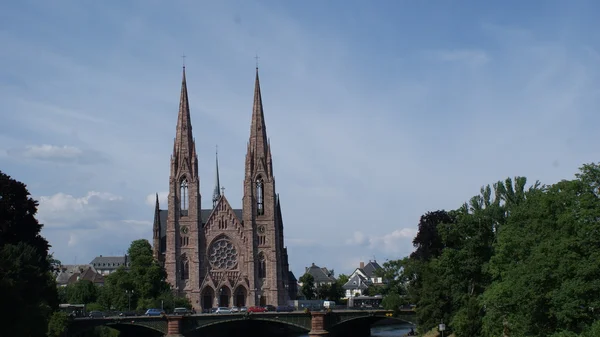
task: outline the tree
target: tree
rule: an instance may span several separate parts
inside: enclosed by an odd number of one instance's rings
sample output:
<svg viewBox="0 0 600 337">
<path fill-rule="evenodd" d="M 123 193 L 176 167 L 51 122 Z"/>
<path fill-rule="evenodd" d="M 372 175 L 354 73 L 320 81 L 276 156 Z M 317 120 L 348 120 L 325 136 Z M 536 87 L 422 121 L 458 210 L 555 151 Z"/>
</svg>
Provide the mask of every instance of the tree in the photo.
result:
<svg viewBox="0 0 600 337">
<path fill-rule="evenodd" d="M 96 286 L 92 282 L 88 280 L 81 280 L 67 287 L 67 293 L 68 303 L 81 304 L 88 304 L 96 301 L 98 296 L 98 290 Z"/>
<path fill-rule="evenodd" d="M 35 217 L 38 204 L 30 195 L 25 185 L 13 179 L 4 173 L 0 171 L 0 292 L 4 305 L 0 306 L 0 314 L 3 318 L 2 335 L 13 336 L 40 336 L 45 335 L 52 310 L 58 307 L 58 297 L 48 252 L 49 244 L 40 234 L 42 226 Z"/>
<path fill-rule="evenodd" d="M 308 273 L 305 273 L 304 275 L 300 277 L 299 282 L 303 283 L 302 284 L 301 288 L 301 292 L 305 297 L 307 300 L 311 300 L 315 298 L 316 292 L 315 286 L 314 279 L 312 275 Z"/>
<path fill-rule="evenodd" d="M 48 324 L 47 335 L 49 337 L 61 337 L 66 331 L 69 324 L 69 318 L 67 313 L 56 311 L 51 316 Z"/>
</svg>

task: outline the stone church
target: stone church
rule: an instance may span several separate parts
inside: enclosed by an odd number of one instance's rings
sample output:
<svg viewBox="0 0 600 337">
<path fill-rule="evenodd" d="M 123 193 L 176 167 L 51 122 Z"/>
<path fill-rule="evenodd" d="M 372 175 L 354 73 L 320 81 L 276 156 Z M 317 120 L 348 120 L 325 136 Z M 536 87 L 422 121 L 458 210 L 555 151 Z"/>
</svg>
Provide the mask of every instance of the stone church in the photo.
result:
<svg viewBox="0 0 600 337">
<path fill-rule="evenodd" d="M 168 209 L 160 209 L 157 195 L 153 229 L 153 243 L 154 257 L 166 268 L 167 280 L 178 295 L 187 297 L 197 311 L 218 307 L 265 305 L 285 305 L 289 299 L 295 297 L 296 279 L 289 270 L 287 249 L 284 244 L 283 223 L 279 196 L 276 192 L 271 152 L 266 130 L 258 72 L 257 68 L 249 139 L 245 161 L 242 208 L 234 210 L 222 191 L 219 183 L 218 162 L 216 158 L 216 180 L 210 208 L 201 208 L 200 179 L 198 172 L 198 160 L 195 141 L 193 137 L 185 71 L 184 67 L 174 147 L 170 162 Z"/>
</svg>

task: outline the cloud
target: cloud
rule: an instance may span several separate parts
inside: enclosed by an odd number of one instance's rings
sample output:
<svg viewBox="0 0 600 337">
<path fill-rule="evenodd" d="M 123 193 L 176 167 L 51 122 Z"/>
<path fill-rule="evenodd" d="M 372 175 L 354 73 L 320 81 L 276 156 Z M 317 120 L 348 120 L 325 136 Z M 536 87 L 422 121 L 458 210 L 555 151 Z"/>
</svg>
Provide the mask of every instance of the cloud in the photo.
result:
<svg viewBox="0 0 600 337">
<path fill-rule="evenodd" d="M 125 250 L 134 236 L 150 238 L 156 191 L 167 191 L 181 79 L 180 53 L 185 48 L 187 76 L 204 208 L 209 207 L 214 181 L 214 146 L 218 143 L 221 180 L 232 206 L 239 209 L 243 195 L 244 161 L 250 125 L 256 53 L 260 54 L 260 71 L 264 107 L 291 264 L 296 272 L 313 262 L 343 271 L 374 255 L 383 260 L 402 257 L 412 251 L 410 234 L 422 214 L 430 210 L 455 208 L 478 192 L 481 185 L 518 174 L 547 183 L 571 177 L 580 164 L 598 159 L 596 152 L 600 78 L 597 42 L 587 33 L 598 25 L 581 14 L 597 12 L 592 8 L 545 5 L 546 18 L 529 20 L 535 13 L 524 9 L 511 18 L 512 26 L 501 25 L 503 11 L 473 10 L 472 15 L 441 16 L 448 9 L 392 2 L 383 6 L 365 5 L 361 8 L 324 3 L 316 11 L 301 13 L 291 4 L 273 6 L 263 2 L 192 4 L 186 6 L 132 1 L 128 6 L 98 1 L 93 7 L 11 3 L 1 7 L 10 14 L 0 36 L 0 63 L 13 65 L 2 70 L 0 84 L 1 111 L 10 111 L 0 122 L 0 144 L 11 153 L 2 158 L 2 169 L 26 183 L 33 194 L 52 198 L 61 208 L 48 201 L 39 206 L 45 232 L 66 260 Z M 106 195 L 90 196 L 88 191 L 109 191 L 122 200 L 111 200 Z M 166 208 L 166 193 L 160 192 L 161 208 Z M 361 27 L 351 24 L 361 12 Z M 564 20 L 553 20 L 559 13 Z"/>
<path fill-rule="evenodd" d="M 160 208 L 165 210 L 168 205 L 167 202 L 169 192 L 168 191 L 164 191 L 162 192 L 158 192 L 158 196 Z M 156 193 L 152 194 L 150 194 L 146 196 L 145 201 L 146 204 L 153 207 L 156 205 Z"/>
<path fill-rule="evenodd" d="M 352 246 L 363 246 L 367 247 L 374 252 L 376 251 L 384 253 L 388 256 L 399 254 L 407 254 L 411 252 L 412 247 L 411 243 L 418 231 L 414 228 L 404 228 L 395 230 L 390 233 L 379 236 L 375 235 L 367 235 L 359 231 L 354 231 L 352 238 L 346 240 L 346 244 Z"/>
<path fill-rule="evenodd" d="M 79 197 L 63 193 L 58 193 L 51 196 L 40 196 L 39 201 L 38 216 L 40 221 L 48 228 L 94 228 L 98 227 L 100 222 L 106 219 L 117 219 L 122 216 L 126 211 L 126 204 L 123 197 L 105 192 L 90 191 L 86 195 Z"/>
<path fill-rule="evenodd" d="M 72 163 L 85 164 L 95 164 L 107 162 L 108 157 L 98 151 L 90 150 L 83 150 L 77 147 L 71 146 L 60 146 L 45 144 L 41 145 L 28 145 L 23 148 L 12 149 L 7 151 L 8 155 L 20 158 L 50 162 L 68 164 Z"/>
</svg>

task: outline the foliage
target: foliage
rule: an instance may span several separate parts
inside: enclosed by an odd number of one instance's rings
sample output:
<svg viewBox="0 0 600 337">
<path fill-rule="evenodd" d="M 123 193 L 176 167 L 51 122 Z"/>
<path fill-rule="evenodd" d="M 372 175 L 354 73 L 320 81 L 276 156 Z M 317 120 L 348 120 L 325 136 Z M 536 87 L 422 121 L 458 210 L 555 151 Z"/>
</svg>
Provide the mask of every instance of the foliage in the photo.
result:
<svg viewBox="0 0 600 337">
<path fill-rule="evenodd" d="M 69 318 L 67 313 L 61 312 L 54 312 L 50 318 L 48 325 L 47 336 L 50 337 L 59 337 L 63 335 L 67 329 L 69 322 Z"/>
<path fill-rule="evenodd" d="M 415 252 L 408 258 L 392 261 L 380 272 L 392 281 L 387 285 L 386 307 L 403 293 L 416 307 L 416 319 L 421 332 L 429 331 L 442 321 L 457 336 L 523 336 L 584 337 L 600 335 L 600 182 L 600 166 L 596 164 L 585 164 L 573 180 L 564 180 L 550 186 L 542 186 L 538 181 L 529 187 L 524 177 L 508 179 L 483 187 L 477 195 L 455 210 L 430 212 L 421 217 L 418 233 L 414 240 Z"/>
<path fill-rule="evenodd" d="M 3 319 L 2 331 L 3 335 L 12 336 L 42 336 L 46 334 L 49 319 L 53 309 L 58 308 L 58 298 L 50 255 L 48 254 L 49 244 L 40 234 L 43 225 L 39 223 L 35 217 L 38 204 L 30 195 L 25 185 L 0 172 L 0 291 L 3 303 L 8 303 L 0 307 L 0 314 Z"/>
<path fill-rule="evenodd" d="M 309 273 L 305 273 L 304 275 L 299 278 L 299 282 L 303 283 L 302 284 L 301 288 L 301 292 L 305 297 L 307 300 L 311 300 L 315 298 L 316 294 L 316 290 L 313 276 Z"/>
</svg>

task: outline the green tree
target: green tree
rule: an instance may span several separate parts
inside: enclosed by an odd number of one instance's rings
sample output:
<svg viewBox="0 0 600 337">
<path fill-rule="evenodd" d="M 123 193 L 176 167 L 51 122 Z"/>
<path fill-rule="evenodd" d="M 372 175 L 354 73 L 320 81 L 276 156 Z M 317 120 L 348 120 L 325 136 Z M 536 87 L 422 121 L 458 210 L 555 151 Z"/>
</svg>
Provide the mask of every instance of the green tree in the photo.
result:
<svg viewBox="0 0 600 337">
<path fill-rule="evenodd" d="M 57 311 L 52 314 L 48 323 L 47 336 L 50 337 L 61 337 L 66 331 L 68 327 L 69 323 L 69 318 L 67 313 Z"/>
<path fill-rule="evenodd" d="M 97 286 L 94 285 L 91 281 L 87 280 L 81 280 L 67 287 L 67 293 L 68 303 L 79 304 L 86 304 L 94 302 L 97 300 L 98 292 Z"/>
<path fill-rule="evenodd" d="M 299 282 L 302 283 L 301 289 L 301 293 L 304 295 L 307 300 L 311 300 L 315 298 L 316 294 L 314 279 L 312 275 L 308 273 L 305 273 L 304 275 L 300 277 Z"/>
<path fill-rule="evenodd" d="M 3 335 L 12 336 L 42 336 L 46 334 L 49 319 L 52 311 L 58 307 L 58 296 L 51 263 L 48 252 L 49 244 L 40 234 L 43 225 L 39 223 L 35 217 L 38 204 L 30 195 L 25 185 L 13 179 L 4 173 L 0 171 L 0 294 L 2 294 L 2 302 L 8 304 L 0 306 L 0 315 L 3 319 L 2 331 Z"/>
</svg>

